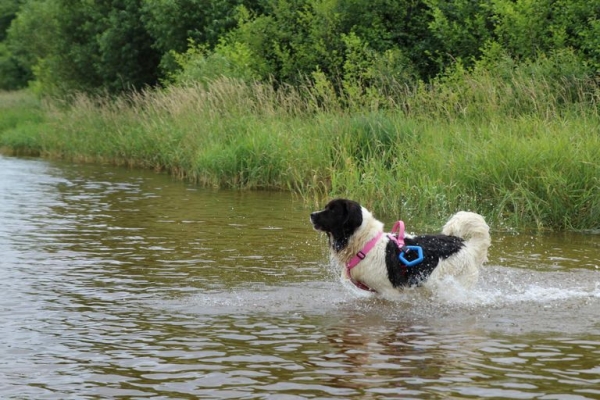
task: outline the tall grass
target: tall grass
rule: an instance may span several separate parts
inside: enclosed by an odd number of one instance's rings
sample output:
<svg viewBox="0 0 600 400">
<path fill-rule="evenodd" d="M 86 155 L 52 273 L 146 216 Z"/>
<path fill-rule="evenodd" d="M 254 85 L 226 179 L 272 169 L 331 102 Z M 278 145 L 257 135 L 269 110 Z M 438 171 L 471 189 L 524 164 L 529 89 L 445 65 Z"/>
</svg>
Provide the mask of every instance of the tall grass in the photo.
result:
<svg viewBox="0 0 600 400">
<path fill-rule="evenodd" d="M 39 155 L 40 149 L 39 128 L 44 119 L 44 115 L 41 102 L 29 93 L 23 91 L 19 92 L 4 92 L 0 91 L 0 150 L 13 154 L 28 155 Z"/>
<path fill-rule="evenodd" d="M 30 135 L 31 147 L 50 157 L 120 164 L 168 172 L 180 178 L 206 186 L 251 189 L 290 190 L 317 204 L 332 196 L 354 197 L 385 218 L 397 218 L 436 226 L 451 213 L 463 208 L 483 213 L 495 228 L 587 229 L 600 227 L 600 124 L 598 87 L 592 82 L 574 79 L 556 82 L 517 70 L 505 77 L 482 70 L 467 74 L 460 71 L 430 84 L 401 85 L 389 84 L 374 97 L 365 98 L 362 104 L 335 91 L 325 82 L 310 83 L 300 88 L 262 84 L 247 84 L 225 78 L 208 84 L 142 92 L 115 99 L 75 96 L 68 105 L 46 106 L 43 121 L 35 135 Z M 15 135 L 12 128 L 0 132 L 0 145 L 13 146 Z"/>
<path fill-rule="evenodd" d="M 333 176 L 332 193 L 350 193 L 387 215 L 398 215 L 410 221 L 439 221 L 449 214 L 461 209 L 467 209 L 483 213 L 497 228 L 526 227 L 541 229 L 581 229 L 598 227 L 600 200 L 600 140 L 597 122 L 583 119 L 544 121 L 530 117 L 486 124 L 467 121 L 449 124 L 440 121 L 415 128 L 403 121 L 397 121 L 396 133 L 407 132 L 397 136 L 395 149 L 385 146 L 361 160 L 353 157 L 345 145 L 339 157 L 340 164 Z"/>
</svg>

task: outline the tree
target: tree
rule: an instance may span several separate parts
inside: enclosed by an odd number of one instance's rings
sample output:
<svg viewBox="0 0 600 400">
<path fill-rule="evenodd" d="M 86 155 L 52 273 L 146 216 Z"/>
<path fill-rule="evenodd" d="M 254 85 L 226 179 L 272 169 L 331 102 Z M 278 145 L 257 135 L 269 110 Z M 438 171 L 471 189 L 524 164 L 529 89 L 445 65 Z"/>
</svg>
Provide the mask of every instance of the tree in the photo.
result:
<svg viewBox="0 0 600 400">
<path fill-rule="evenodd" d="M 174 67 L 172 52 L 182 53 L 186 51 L 190 42 L 202 44 L 211 50 L 216 46 L 220 38 L 236 26 L 237 22 L 235 15 L 237 6 L 242 5 L 251 10 L 256 11 L 261 11 L 261 0 L 256 0 L 145 0 L 142 6 L 142 20 L 146 29 L 153 39 L 153 48 L 161 54 L 161 65 L 166 73 L 172 72 Z"/>
<path fill-rule="evenodd" d="M 141 22 L 141 11 L 142 0 L 108 0 L 98 1 L 76 0 L 29 0 L 23 6 L 9 29 L 7 41 L 21 68 L 33 71 L 42 92 L 57 94 L 64 93 L 74 90 L 92 92 L 100 90 L 114 93 L 156 84 L 158 77 L 157 67 L 160 58 L 158 52 L 152 47 L 153 41 Z"/>
<path fill-rule="evenodd" d="M 13 19 L 16 18 L 17 13 L 21 6 L 22 0 L 3 0 L 0 4 L 0 42 L 4 41 L 6 38 L 7 31 Z"/>
<path fill-rule="evenodd" d="M 12 22 L 16 17 L 22 2 L 21 0 L 3 0 L 0 4 L 0 90 L 11 90 L 20 88 L 25 86 L 29 78 L 28 71 L 20 66 L 18 61 L 5 41 L 10 26 Z"/>
</svg>

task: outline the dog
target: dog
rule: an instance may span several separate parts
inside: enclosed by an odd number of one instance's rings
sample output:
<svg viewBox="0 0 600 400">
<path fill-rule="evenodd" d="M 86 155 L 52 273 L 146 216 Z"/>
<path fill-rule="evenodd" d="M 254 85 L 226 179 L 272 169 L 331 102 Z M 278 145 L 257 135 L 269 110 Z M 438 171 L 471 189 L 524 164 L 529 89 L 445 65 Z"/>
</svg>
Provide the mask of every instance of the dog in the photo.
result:
<svg viewBox="0 0 600 400">
<path fill-rule="evenodd" d="M 460 211 L 450 218 L 443 228 L 441 234 L 431 235 L 407 235 L 400 231 L 398 236 L 383 233 L 384 224 L 378 220 L 365 208 L 355 201 L 344 199 L 334 199 L 329 202 L 323 210 L 310 213 L 310 220 L 315 230 L 325 232 L 329 240 L 329 246 L 332 260 L 342 266 L 342 280 L 348 280 L 359 288 L 388 297 L 395 297 L 406 287 L 425 286 L 432 290 L 439 288 L 447 277 L 451 277 L 467 289 L 477 282 L 480 268 L 487 260 L 487 253 L 491 243 L 489 228 L 482 216 L 472 212 Z"/>
</svg>

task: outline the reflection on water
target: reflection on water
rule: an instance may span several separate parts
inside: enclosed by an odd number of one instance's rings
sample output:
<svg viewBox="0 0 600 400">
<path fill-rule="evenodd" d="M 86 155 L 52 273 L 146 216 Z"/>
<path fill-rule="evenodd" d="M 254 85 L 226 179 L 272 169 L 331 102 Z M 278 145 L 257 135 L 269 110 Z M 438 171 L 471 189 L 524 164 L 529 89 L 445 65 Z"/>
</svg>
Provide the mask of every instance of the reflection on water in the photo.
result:
<svg viewBox="0 0 600 400">
<path fill-rule="evenodd" d="M 209 191 L 171 181 L 169 177 L 139 171 L 0 157 L 0 388 L 3 398 L 52 399 L 77 398 L 386 398 L 491 398 L 592 399 L 600 397 L 600 289 L 598 276 L 600 236 L 591 234 L 567 234 L 538 236 L 494 234 L 489 266 L 483 271 L 479 286 L 467 293 L 449 283 L 447 291 L 431 298 L 418 290 L 408 290 L 397 303 L 361 297 L 343 286 L 327 265 L 324 239 L 311 229 L 304 204 L 282 193 Z"/>
</svg>

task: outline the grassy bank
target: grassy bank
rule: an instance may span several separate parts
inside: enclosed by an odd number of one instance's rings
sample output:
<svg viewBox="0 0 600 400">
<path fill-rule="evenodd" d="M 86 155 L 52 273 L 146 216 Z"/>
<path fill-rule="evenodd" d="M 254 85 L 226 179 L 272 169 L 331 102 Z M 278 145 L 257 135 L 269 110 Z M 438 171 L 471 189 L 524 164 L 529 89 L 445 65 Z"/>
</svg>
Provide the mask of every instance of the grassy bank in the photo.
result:
<svg viewBox="0 0 600 400">
<path fill-rule="evenodd" d="M 16 92 L 4 92 L 0 91 L 0 151 L 11 154 L 22 155 L 39 155 L 41 150 L 41 131 L 45 117 L 45 112 L 43 109 L 41 101 L 31 94 L 24 91 Z"/>
<path fill-rule="evenodd" d="M 0 145 L 6 150 L 81 161 L 105 162 L 166 171 L 180 178 L 206 186 L 251 189 L 290 190 L 317 204 L 334 195 L 355 198 L 376 211 L 379 215 L 411 221 L 426 221 L 435 227 L 451 213 L 462 208 L 482 212 L 495 228 L 588 229 L 600 227 L 600 119 L 598 111 L 598 90 L 584 82 L 552 82 L 517 76 L 501 82 L 484 75 L 444 80 L 429 86 L 391 87 L 375 96 L 364 94 L 359 99 L 341 98 L 323 86 L 274 89 L 267 85 L 247 85 L 224 79 L 206 87 L 173 87 L 112 100 L 79 96 L 67 106 L 46 105 L 41 113 L 39 103 L 23 94 L 3 94 L 0 122 Z M 24 96 L 10 106 L 12 96 Z"/>
</svg>

